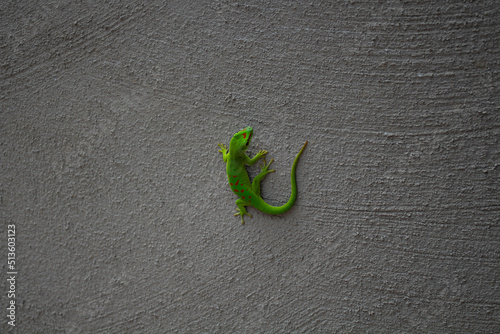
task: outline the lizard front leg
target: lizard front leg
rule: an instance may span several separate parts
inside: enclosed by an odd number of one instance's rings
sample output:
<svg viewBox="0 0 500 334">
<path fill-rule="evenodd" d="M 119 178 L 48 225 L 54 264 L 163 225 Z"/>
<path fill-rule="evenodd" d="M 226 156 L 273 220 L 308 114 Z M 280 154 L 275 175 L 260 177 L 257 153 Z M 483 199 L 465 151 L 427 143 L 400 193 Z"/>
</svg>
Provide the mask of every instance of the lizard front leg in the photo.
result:
<svg viewBox="0 0 500 334">
<path fill-rule="evenodd" d="M 262 157 L 263 159 L 268 152 L 269 151 L 264 150 L 260 150 L 255 156 L 254 158 L 249 158 L 251 157 L 246 156 L 246 160 L 245 163 L 250 166 L 255 165 L 253 164 L 257 163 Z"/>
<path fill-rule="evenodd" d="M 223 161 L 226 162 L 227 162 L 229 155 L 227 148 L 224 144 L 220 143 L 218 145 L 220 149 L 218 151 L 223 154 Z"/>
</svg>

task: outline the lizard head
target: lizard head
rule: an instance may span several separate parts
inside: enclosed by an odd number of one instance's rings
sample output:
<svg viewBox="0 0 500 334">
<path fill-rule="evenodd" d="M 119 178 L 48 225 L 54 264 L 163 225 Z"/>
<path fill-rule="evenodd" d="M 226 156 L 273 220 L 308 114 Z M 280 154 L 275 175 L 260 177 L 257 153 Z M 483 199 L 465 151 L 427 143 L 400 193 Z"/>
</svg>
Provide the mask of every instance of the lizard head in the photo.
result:
<svg viewBox="0 0 500 334">
<path fill-rule="evenodd" d="M 241 152 L 245 152 L 249 146 L 251 141 L 251 138 L 253 133 L 253 129 L 251 127 L 247 127 L 242 130 L 233 135 L 233 136 L 230 142 L 230 150 L 235 150 Z"/>
</svg>

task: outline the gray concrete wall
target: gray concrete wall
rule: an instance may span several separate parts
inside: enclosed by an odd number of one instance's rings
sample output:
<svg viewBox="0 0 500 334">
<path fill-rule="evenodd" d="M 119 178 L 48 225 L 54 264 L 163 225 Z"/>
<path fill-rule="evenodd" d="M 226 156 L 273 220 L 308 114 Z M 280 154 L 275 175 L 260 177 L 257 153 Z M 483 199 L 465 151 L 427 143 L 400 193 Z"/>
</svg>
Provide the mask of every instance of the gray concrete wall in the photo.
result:
<svg viewBox="0 0 500 334">
<path fill-rule="evenodd" d="M 494 1 L 344 1 L 340 2 L 296 1 L 197 1 L 141 2 L 7 1 L 1 8 L 1 194 L 2 332 L 12 329 L 7 323 L 7 223 L 16 225 L 16 328 L 19 333 L 291 333 L 374 332 L 491 333 L 500 331 L 500 94 L 500 5 Z M 272 204 L 285 203 L 290 191 L 289 176 L 292 160 L 305 140 L 310 140 L 297 169 L 299 197 L 292 211 L 274 217 L 251 209 L 252 216 L 243 227 L 233 214 L 235 197 L 226 183 L 225 167 L 217 148 L 217 142 L 228 143 L 232 134 L 245 126 L 255 127 L 251 153 L 267 149 L 277 171 L 263 182 L 263 197 Z"/>
</svg>

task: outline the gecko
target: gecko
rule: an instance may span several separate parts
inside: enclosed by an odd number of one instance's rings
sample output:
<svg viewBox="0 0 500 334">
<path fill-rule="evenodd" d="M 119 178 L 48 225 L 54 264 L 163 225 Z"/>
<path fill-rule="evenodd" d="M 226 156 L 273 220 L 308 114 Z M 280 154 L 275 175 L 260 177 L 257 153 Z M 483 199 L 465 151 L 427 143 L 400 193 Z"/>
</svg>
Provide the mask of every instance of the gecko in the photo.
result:
<svg viewBox="0 0 500 334">
<path fill-rule="evenodd" d="M 246 215 L 253 218 L 247 211 L 245 207 L 251 206 L 263 212 L 270 214 L 280 214 L 289 210 L 293 205 L 297 196 L 297 190 L 295 173 L 297 164 L 300 157 L 308 142 L 307 140 L 298 153 L 293 162 L 291 172 L 291 194 L 287 203 L 281 206 L 272 206 L 266 203 L 262 198 L 260 194 L 260 184 L 264 177 L 275 170 L 270 170 L 269 167 L 274 160 L 272 158 L 267 165 L 264 157 L 268 152 L 264 150 L 260 150 L 252 159 L 246 153 L 251 141 L 253 130 L 251 127 L 247 127 L 233 135 L 229 145 L 229 151 L 224 144 L 219 143 L 219 151 L 223 156 L 223 160 L 226 164 L 227 177 L 231 190 L 239 197 L 236 201 L 237 211 L 234 215 L 241 216 L 241 223 L 245 223 L 243 217 Z M 261 171 L 251 183 L 245 165 L 251 166 L 257 163 L 262 158 L 264 163 L 261 166 Z"/>
</svg>

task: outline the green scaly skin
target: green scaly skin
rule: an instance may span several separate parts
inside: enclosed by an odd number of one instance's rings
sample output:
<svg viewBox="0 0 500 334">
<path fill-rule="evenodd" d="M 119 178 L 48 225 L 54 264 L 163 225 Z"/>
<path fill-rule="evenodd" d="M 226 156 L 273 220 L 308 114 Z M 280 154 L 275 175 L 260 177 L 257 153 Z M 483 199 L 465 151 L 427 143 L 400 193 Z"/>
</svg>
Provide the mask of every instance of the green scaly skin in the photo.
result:
<svg viewBox="0 0 500 334">
<path fill-rule="evenodd" d="M 280 214 L 289 210 L 293 205 L 296 199 L 297 191 L 295 172 L 298 161 L 308 142 L 306 141 L 294 160 L 291 172 L 291 195 L 287 203 L 278 207 L 267 204 L 260 196 L 260 184 L 264 177 L 275 170 L 269 170 L 269 167 L 273 161 L 273 159 L 266 165 L 265 156 L 268 152 L 264 150 L 259 151 L 253 159 L 247 156 L 246 151 L 249 146 L 253 132 L 252 127 L 248 127 L 234 134 L 230 142 L 229 149 L 223 144 L 218 144 L 219 150 L 223 155 L 223 159 L 226 164 L 226 169 L 229 183 L 232 190 L 239 198 L 236 202 L 238 208 L 235 216 L 241 215 L 242 224 L 244 224 L 244 215 L 252 217 L 246 210 L 245 206 L 251 206 L 263 212 L 270 214 Z M 263 163 L 261 166 L 261 171 L 251 182 L 247 173 L 245 165 L 251 166 L 258 162 L 262 157 Z"/>
</svg>

